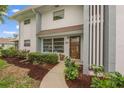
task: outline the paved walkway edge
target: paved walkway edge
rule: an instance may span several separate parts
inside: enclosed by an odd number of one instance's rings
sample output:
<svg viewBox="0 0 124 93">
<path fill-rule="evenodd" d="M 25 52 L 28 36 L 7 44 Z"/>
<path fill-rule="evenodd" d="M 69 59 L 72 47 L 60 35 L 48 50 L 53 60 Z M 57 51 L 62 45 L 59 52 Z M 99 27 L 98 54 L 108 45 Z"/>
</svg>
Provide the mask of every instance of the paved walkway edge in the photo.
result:
<svg viewBox="0 0 124 93">
<path fill-rule="evenodd" d="M 64 70 L 64 62 L 61 62 L 58 64 L 48 72 L 41 82 L 40 87 L 41 88 L 68 88 L 68 87 L 65 81 Z"/>
</svg>

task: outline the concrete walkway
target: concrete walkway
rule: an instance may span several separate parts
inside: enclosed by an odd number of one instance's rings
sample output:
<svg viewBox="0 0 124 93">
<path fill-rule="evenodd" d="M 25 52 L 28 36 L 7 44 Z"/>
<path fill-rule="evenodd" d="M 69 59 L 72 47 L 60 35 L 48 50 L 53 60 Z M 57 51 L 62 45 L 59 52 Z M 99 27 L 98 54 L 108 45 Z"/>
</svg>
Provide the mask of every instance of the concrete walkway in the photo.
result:
<svg viewBox="0 0 124 93">
<path fill-rule="evenodd" d="M 40 85 L 40 88 L 68 88 L 68 86 L 66 84 L 64 76 L 64 62 L 61 62 L 54 67 L 54 68 L 49 71 L 43 79 Z"/>
</svg>

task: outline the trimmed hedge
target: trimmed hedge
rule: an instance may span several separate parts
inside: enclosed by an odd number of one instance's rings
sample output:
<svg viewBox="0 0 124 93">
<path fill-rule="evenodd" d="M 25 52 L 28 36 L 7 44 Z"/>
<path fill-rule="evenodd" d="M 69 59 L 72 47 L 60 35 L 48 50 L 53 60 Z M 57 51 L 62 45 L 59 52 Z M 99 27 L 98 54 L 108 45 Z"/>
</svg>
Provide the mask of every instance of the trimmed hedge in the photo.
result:
<svg viewBox="0 0 124 93">
<path fill-rule="evenodd" d="M 13 48 L 9 48 L 7 49 L 2 49 L 1 51 L 1 55 L 4 57 L 13 57 L 17 56 L 17 50 Z"/>
<path fill-rule="evenodd" d="M 43 63 L 41 59 L 41 53 L 37 52 L 31 52 L 30 54 L 29 52 L 28 59 L 31 63 Z"/>
<path fill-rule="evenodd" d="M 17 57 L 21 59 L 23 59 L 27 58 L 27 57 L 29 53 L 29 51 L 25 50 L 18 50 L 12 47 L 13 48 L 3 49 L 1 51 L 1 56 L 6 57 Z"/>
<path fill-rule="evenodd" d="M 41 63 L 39 64 L 43 63 L 54 64 L 58 63 L 58 55 L 54 53 L 43 53 L 35 52 L 31 52 L 30 54 L 29 52 L 28 59 L 31 63 Z"/>
</svg>

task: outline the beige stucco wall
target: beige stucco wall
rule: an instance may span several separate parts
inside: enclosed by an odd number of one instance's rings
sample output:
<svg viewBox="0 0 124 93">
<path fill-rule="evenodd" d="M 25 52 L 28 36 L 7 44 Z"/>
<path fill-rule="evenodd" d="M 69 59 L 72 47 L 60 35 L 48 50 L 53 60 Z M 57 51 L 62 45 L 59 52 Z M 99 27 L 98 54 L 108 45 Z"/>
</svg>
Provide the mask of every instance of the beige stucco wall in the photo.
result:
<svg viewBox="0 0 124 93">
<path fill-rule="evenodd" d="M 118 71 L 122 73 L 124 76 L 124 12 L 123 12 L 124 10 L 124 6 L 122 6 L 118 5 L 117 7 L 116 5 L 116 71 Z"/>
<path fill-rule="evenodd" d="M 41 26 L 42 30 L 51 29 L 53 29 L 63 27 L 70 26 L 74 25 L 83 24 L 83 6 L 76 5 L 78 6 L 74 5 L 69 5 L 71 6 L 67 5 L 69 6 L 62 6 L 58 7 L 53 10 L 52 10 L 42 13 Z M 64 19 L 53 21 L 53 12 L 58 10 L 62 10 L 60 9 L 64 9 L 65 13 L 64 15 Z"/>
<path fill-rule="evenodd" d="M 25 18 L 21 21 L 20 22 L 20 32 L 19 45 L 19 49 L 23 50 L 27 49 L 25 50 L 36 51 L 36 23 L 35 16 L 30 16 L 32 17 L 28 17 L 31 19 L 31 23 L 26 25 L 24 25 L 24 22 Z M 28 40 L 27 39 L 31 40 L 31 46 L 29 47 L 25 47 L 24 44 L 24 40 Z"/>
</svg>

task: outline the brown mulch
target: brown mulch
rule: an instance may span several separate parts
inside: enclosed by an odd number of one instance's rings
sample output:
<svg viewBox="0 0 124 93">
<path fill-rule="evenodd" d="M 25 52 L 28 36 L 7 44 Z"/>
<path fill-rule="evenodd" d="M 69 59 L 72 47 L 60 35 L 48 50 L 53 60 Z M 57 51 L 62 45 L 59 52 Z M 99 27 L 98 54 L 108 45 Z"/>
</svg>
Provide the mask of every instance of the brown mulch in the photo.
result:
<svg viewBox="0 0 124 93">
<path fill-rule="evenodd" d="M 69 88 L 90 88 L 91 82 L 91 77 L 93 76 L 84 75 L 82 74 L 83 66 L 81 65 L 79 70 L 79 74 L 80 73 L 78 78 L 75 80 L 67 80 L 65 76 L 65 79 L 67 84 Z"/>
<path fill-rule="evenodd" d="M 49 73 L 49 70 L 53 68 L 56 64 L 39 64 L 41 65 L 37 64 L 35 65 L 30 63 L 27 61 L 23 61 L 22 59 L 16 58 L 1 58 L 7 61 L 7 63 L 11 64 L 15 64 L 13 65 L 23 68 L 29 69 L 28 76 L 29 76 L 34 79 L 37 80 L 41 81 L 43 78 L 47 73 L 48 71 Z"/>
</svg>

